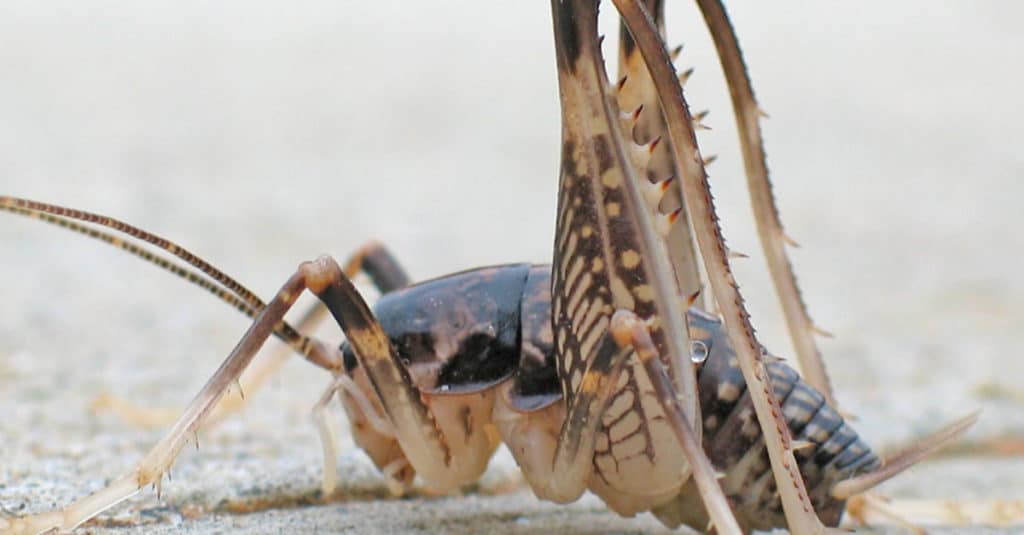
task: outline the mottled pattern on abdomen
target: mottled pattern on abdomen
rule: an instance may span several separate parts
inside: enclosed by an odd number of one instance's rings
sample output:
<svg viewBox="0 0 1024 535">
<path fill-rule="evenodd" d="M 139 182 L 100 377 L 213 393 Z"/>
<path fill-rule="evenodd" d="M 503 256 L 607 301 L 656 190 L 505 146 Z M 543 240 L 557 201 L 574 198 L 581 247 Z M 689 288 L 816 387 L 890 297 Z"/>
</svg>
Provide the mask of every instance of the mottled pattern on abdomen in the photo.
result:
<svg viewBox="0 0 1024 535">
<path fill-rule="evenodd" d="M 705 451 L 718 470 L 724 473 L 723 488 L 733 503 L 738 516 L 747 529 L 760 529 L 785 526 L 785 520 L 760 428 L 735 354 L 729 345 L 720 321 L 715 318 L 690 311 L 691 331 L 695 339 L 706 343 L 709 354 L 698 375 L 704 434 L 703 440 Z M 837 412 L 825 404 L 823 396 L 804 382 L 793 369 L 781 362 L 766 364 L 776 396 L 780 402 L 794 441 L 806 441 L 812 445 L 794 452 L 811 499 L 818 514 L 826 525 L 837 525 L 845 503 L 830 497 L 830 490 L 837 482 L 878 467 L 881 461 Z"/>
</svg>

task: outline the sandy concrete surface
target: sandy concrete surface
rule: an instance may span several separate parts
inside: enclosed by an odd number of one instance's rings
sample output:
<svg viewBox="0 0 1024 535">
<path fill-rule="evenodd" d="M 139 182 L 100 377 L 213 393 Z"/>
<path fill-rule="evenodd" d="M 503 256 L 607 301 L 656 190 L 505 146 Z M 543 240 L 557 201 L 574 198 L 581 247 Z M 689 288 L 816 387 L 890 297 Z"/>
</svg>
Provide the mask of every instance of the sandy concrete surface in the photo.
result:
<svg viewBox="0 0 1024 535">
<path fill-rule="evenodd" d="M 268 297 L 300 261 L 327 252 L 341 258 L 370 238 L 389 243 L 418 279 L 498 261 L 548 261 L 552 242 L 559 130 L 549 6 L 453 2 L 309 3 L 294 7 L 260 2 L 64 2 L 0 3 L 0 192 L 79 207 L 119 217 L 180 241 Z M 764 131 L 783 222 L 802 246 L 792 254 L 812 315 L 837 337 L 821 341 L 839 398 L 865 436 L 883 451 L 977 407 L 985 412 L 958 455 L 925 463 L 883 488 L 897 498 L 1024 498 L 1024 461 L 1014 456 L 978 457 L 979 444 L 995 442 L 1010 449 L 1024 434 L 1020 332 L 1024 326 L 1024 243 L 1021 36 L 1024 8 L 1019 2 L 935 3 L 764 3 L 730 2 L 760 100 L 771 115 Z M 13 512 L 39 511 L 66 503 L 129 469 L 161 435 L 88 410 L 94 397 L 109 392 L 148 406 L 181 407 L 192 397 L 248 325 L 239 314 L 169 276 L 98 243 L 31 221 L 0 213 L 0 509 Z M 159 502 L 150 490 L 108 512 L 90 529 L 97 533 L 222 532 L 641 533 L 660 529 L 653 518 L 619 519 L 592 497 L 570 507 L 542 504 L 524 492 L 502 493 L 516 473 L 508 456 L 501 454 L 482 484 L 463 498 L 385 500 L 383 482 L 343 431 L 340 498 L 319 504 L 320 448 L 307 414 L 328 377 L 296 359 L 252 399 L 249 410 L 201 436 L 201 449 L 184 451 Z M 721 155 L 710 174 L 731 246 L 752 255 L 737 270 L 763 341 L 779 355 L 791 352 L 753 233 L 729 107 L 705 32 L 689 4 L 669 6 L 671 39 L 687 43 L 680 64 L 698 66 L 687 91 L 695 109 L 711 109 L 703 151 Z"/>
</svg>

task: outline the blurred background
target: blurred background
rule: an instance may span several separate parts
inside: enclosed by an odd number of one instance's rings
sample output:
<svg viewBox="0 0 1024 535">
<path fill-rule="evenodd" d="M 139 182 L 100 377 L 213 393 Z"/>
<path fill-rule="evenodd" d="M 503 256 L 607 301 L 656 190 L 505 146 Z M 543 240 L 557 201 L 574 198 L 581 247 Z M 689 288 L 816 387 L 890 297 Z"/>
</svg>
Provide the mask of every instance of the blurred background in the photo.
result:
<svg viewBox="0 0 1024 535">
<path fill-rule="evenodd" d="M 559 148 L 559 116 L 549 6 L 458 2 L 308 2 L 297 6 L 263 2 L 8 2 L 0 3 L 0 192 L 109 214 L 179 241 L 268 298 L 300 262 L 325 252 L 342 258 L 371 238 L 388 243 L 418 280 L 493 262 L 550 261 Z M 969 443 L 1014 446 L 1024 433 L 1021 336 L 1024 325 L 1024 239 L 1022 130 L 1021 3 L 1011 2 L 959 3 L 729 2 L 760 103 L 772 117 L 763 124 L 775 192 L 787 230 L 802 246 L 791 252 L 812 316 L 837 338 L 821 341 L 839 398 L 871 442 L 885 449 L 977 407 L 985 411 Z M 160 435 L 160 430 L 135 430 L 107 414 L 92 415 L 88 403 L 104 391 L 152 406 L 183 406 L 195 393 L 248 325 L 246 319 L 206 294 L 108 247 L 24 218 L 0 214 L 0 415 L 0 505 L 14 511 L 65 502 L 128 468 Z M 319 446 L 306 416 L 327 376 L 296 360 L 254 402 L 252 409 L 209 434 L 199 454 L 185 453 L 166 492 L 174 507 L 194 502 L 216 507 L 243 494 L 305 496 L 318 486 Z M 792 354 L 754 233 L 729 103 L 710 41 L 693 5 L 669 2 L 669 43 L 686 43 L 678 66 L 697 68 L 686 89 L 692 108 L 712 110 L 700 139 L 704 154 L 720 154 L 709 173 L 730 245 L 752 256 L 736 267 L 763 342 L 781 356 Z M 904 496 L 982 497 L 981 481 L 990 495 L 1024 497 L 1024 465 L 1012 458 L 940 461 L 890 485 L 890 492 Z M 345 450 L 343 479 L 382 489 L 362 455 Z M 134 521 L 157 502 L 150 494 L 113 514 Z M 615 20 L 605 17 L 606 34 L 616 36 Z M 611 37 L 605 55 L 615 58 Z"/>
</svg>

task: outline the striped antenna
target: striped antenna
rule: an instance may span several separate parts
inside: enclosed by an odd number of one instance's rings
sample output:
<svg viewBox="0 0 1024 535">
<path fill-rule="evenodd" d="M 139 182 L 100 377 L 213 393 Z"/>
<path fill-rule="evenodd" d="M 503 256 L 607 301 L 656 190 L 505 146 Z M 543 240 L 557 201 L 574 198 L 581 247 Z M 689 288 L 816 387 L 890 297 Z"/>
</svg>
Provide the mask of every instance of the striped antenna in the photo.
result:
<svg viewBox="0 0 1024 535">
<path fill-rule="evenodd" d="M 176 275 L 193 284 L 202 288 L 252 319 L 265 307 L 265 303 L 253 292 L 234 279 L 185 248 L 162 237 L 116 219 L 88 212 L 15 197 L 0 196 L 0 209 L 46 222 L 106 243 Z M 341 363 L 323 345 L 300 333 L 287 322 L 282 321 L 273 330 L 276 337 L 295 351 L 315 364 L 329 370 L 338 369 Z M 171 254 L 197 269 L 189 269 L 112 234 L 75 222 L 82 221 L 111 229 L 152 245 Z"/>
</svg>

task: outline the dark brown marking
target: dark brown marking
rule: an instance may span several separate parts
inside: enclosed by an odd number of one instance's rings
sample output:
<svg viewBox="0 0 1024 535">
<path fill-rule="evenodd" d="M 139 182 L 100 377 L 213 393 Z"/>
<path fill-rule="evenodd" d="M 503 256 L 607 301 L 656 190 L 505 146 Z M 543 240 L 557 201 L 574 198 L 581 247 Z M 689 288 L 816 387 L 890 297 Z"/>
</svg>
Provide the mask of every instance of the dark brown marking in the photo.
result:
<svg viewBox="0 0 1024 535">
<path fill-rule="evenodd" d="M 592 144 L 594 153 L 597 159 L 598 167 L 598 175 L 602 174 L 613 168 L 616 164 L 612 152 L 610 142 L 607 135 L 601 134 L 593 137 Z"/>
<path fill-rule="evenodd" d="M 471 439 L 474 428 L 471 408 L 467 404 L 459 408 L 459 418 L 463 426 L 463 430 L 465 434 L 465 439 L 468 444 Z"/>
<path fill-rule="evenodd" d="M 636 43 L 629 31 L 624 23 L 620 25 L 620 44 L 622 51 L 624 57 L 629 57 L 633 55 L 636 49 Z M 661 28 L 663 21 L 664 8 L 663 7 L 663 0 L 648 0 L 646 2 L 648 11 L 654 19 L 655 27 Z"/>
<path fill-rule="evenodd" d="M 555 21 L 555 27 L 556 47 L 560 53 L 561 65 L 571 73 L 575 73 L 575 66 L 581 54 L 582 45 L 580 41 L 580 36 L 576 26 L 577 22 L 575 10 L 571 0 L 553 0 L 553 9 Z"/>
</svg>

